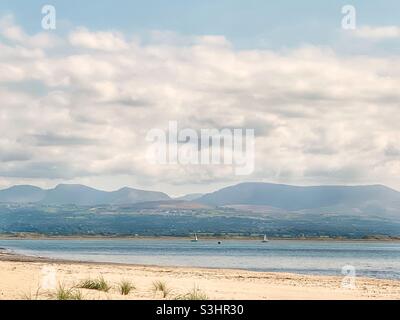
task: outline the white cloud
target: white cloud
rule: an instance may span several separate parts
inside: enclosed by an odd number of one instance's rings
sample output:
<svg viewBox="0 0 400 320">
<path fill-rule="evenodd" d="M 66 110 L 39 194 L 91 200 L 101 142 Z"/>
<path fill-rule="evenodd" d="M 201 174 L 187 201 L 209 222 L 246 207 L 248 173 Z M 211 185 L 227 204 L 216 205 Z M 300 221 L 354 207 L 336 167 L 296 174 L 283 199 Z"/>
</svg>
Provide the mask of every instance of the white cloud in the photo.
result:
<svg viewBox="0 0 400 320">
<path fill-rule="evenodd" d="M 118 51 L 123 50 L 128 48 L 129 46 L 122 35 L 118 33 L 112 32 L 91 32 L 84 28 L 79 28 L 73 32 L 69 35 L 69 39 L 70 43 L 74 46 L 92 49 L 106 51 Z"/>
<path fill-rule="evenodd" d="M 205 191 L 212 187 L 234 182 L 244 178 L 234 176 L 232 170 L 218 166 L 155 166 L 146 161 L 146 133 L 153 128 L 167 128 L 169 120 L 176 120 L 182 128 L 256 128 L 256 172 L 245 179 L 305 184 L 324 183 L 383 183 L 398 187 L 399 157 L 392 150 L 398 150 L 400 140 L 398 102 L 400 98 L 400 57 L 341 56 L 329 49 L 310 46 L 284 51 L 256 50 L 235 50 L 224 37 L 205 36 L 186 39 L 169 36 L 145 45 L 127 41 L 129 36 L 114 32 L 94 32 L 81 28 L 73 31 L 64 39 L 54 42 L 55 50 L 45 50 L 35 36 L 27 35 L 19 26 L 13 25 L 0 39 L 0 122 L 0 149 L 4 157 L 0 158 L 1 185 L 26 182 L 48 186 L 62 181 L 79 182 L 105 188 L 114 188 L 126 184 L 175 192 Z"/>
<path fill-rule="evenodd" d="M 38 33 L 32 36 L 28 35 L 21 27 L 16 24 L 12 15 L 6 15 L 0 19 L 0 33 L 2 36 L 10 41 L 29 47 L 48 48 L 56 46 L 60 41 L 57 37 L 49 33 L 44 32 Z"/>
</svg>

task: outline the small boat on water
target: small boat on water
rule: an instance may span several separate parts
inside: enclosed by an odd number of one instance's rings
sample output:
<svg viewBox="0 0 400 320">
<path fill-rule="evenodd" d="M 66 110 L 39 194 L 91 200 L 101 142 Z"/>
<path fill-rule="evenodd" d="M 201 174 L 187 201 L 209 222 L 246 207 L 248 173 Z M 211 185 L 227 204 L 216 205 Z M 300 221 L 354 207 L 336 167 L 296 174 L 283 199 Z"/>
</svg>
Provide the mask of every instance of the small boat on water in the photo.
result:
<svg viewBox="0 0 400 320">
<path fill-rule="evenodd" d="M 198 242 L 198 238 L 196 232 L 194 236 L 196 237 L 190 241 L 192 242 Z"/>
<path fill-rule="evenodd" d="M 262 241 L 264 243 L 270 242 L 269 241 L 266 236 L 265 234 L 264 237 Z"/>
</svg>

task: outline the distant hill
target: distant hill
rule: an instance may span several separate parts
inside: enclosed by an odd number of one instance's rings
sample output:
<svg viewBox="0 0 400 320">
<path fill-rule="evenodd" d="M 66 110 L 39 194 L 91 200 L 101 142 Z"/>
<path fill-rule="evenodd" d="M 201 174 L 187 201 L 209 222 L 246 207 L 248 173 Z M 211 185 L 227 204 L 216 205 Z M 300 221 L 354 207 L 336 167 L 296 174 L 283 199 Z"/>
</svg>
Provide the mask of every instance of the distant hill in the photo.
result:
<svg viewBox="0 0 400 320">
<path fill-rule="evenodd" d="M 108 203 L 115 204 L 127 204 L 144 202 L 163 201 L 167 201 L 172 199 L 166 194 L 161 192 L 147 191 L 136 189 L 126 187 L 116 191 L 108 193 Z"/>
<path fill-rule="evenodd" d="M 38 187 L 26 185 L 22 185 L 20 186 L 14 186 L 4 190 L 0 190 L 0 202 L 7 203 L 32 203 L 37 202 L 41 200 L 45 197 L 46 191 Z"/>
<path fill-rule="evenodd" d="M 51 205 L 62 205 L 69 204 L 82 205 L 121 204 L 131 204 L 150 201 L 155 201 L 170 200 L 171 198 L 164 193 L 159 192 L 147 191 L 129 188 L 123 188 L 117 191 L 110 192 L 102 191 L 82 185 L 73 185 L 61 184 L 53 189 L 45 190 L 32 186 L 16 186 L 0 191 L 0 202 L 7 203 L 37 203 Z"/>
<path fill-rule="evenodd" d="M 86 186 L 80 185 L 58 185 L 56 188 L 46 191 L 45 196 L 40 202 L 44 204 L 60 205 L 65 204 L 88 205 L 103 204 L 107 204 L 107 192 L 94 189 Z"/>
<path fill-rule="evenodd" d="M 264 183 L 242 183 L 237 185 L 225 188 L 212 193 L 207 194 L 196 200 L 198 202 L 209 205 L 217 206 L 240 205 L 246 205 L 267 206 L 287 211 L 314 210 L 319 208 L 340 207 L 342 210 L 347 208 L 352 209 L 357 208 L 373 210 L 377 213 L 389 210 L 395 210 L 400 215 L 400 193 L 392 189 L 381 185 L 359 186 L 316 186 L 306 187 Z"/>
</svg>

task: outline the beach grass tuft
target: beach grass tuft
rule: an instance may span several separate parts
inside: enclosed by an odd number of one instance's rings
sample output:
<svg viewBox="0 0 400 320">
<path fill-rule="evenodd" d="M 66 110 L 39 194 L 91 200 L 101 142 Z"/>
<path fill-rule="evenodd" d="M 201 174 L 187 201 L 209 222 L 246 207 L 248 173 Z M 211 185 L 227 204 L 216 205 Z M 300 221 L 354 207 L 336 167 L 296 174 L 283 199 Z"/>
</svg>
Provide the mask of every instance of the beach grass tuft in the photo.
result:
<svg viewBox="0 0 400 320">
<path fill-rule="evenodd" d="M 64 285 L 60 284 L 59 285 L 56 291 L 55 296 L 56 300 L 83 300 L 83 296 L 81 292 L 82 291 L 77 290 L 73 288 L 66 288 Z"/>
<path fill-rule="evenodd" d="M 118 288 L 121 295 L 127 295 L 133 290 L 137 288 L 131 282 L 126 280 L 122 280 L 118 285 Z"/>
<path fill-rule="evenodd" d="M 107 292 L 111 289 L 111 287 L 103 277 L 99 277 L 99 278 L 92 280 L 94 279 L 87 279 L 82 281 L 78 286 L 80 288 L 85 289 L 102 291 Z"/>
<path fill-rule="evenodd" d="M 156 295 L 157 292 L 161 292 L 163 296 L 163 298 L 167 298 L 168 296 L 171 292 L 172 291 L 164 281 L 156 281 L 154 282 L 153 283 L 153 290 Z"/>
<path fill-rule="evenodd" d="M 175 297 L 175 300 L 208 300 L 209 298 L 206 294 L 197 287 L 195 286 L 193 289 L 186 293 L 186 294 Z"/>
</svg>

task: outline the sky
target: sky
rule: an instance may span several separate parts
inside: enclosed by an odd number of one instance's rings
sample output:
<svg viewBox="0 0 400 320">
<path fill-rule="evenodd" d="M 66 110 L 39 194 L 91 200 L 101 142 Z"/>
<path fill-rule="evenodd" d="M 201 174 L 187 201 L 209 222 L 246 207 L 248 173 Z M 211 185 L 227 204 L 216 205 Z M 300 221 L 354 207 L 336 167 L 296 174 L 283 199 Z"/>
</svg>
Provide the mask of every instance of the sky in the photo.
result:
<svg viewBox="0 0 400 320">
<path fill-rule="evenodd" d="M 80 183 L 106 190 L 113 190 L 126 186 L 162 191 L 175 195 L 197 192 L 207 192 L 243 181 L 261 181 L 302 185 L 331 184 L 384 184 L 400 190 L 399 100 L 400 74 L 400 3 L 396 1 L 278 1 L 253 0 L 187 1 L 179 0 L 121 1 L 42 1 L 2 0 L 0 8 L 0 189 L 17 184 L 32 184 L 47 188 L 63 183 Z M 231 166 L 209 165 L 156 164 L 148 162 L 146 134 L 153 128 L 166 129 L 170 121 L 176 121 L 180 128 L 202 129 L 245 128 L 255 129 L 255 171 L 246 176 L 237 176 Z M 42 6 L 52 4 L 56 10 L 56 30 L 42 29 Z M 356 29 L 342 29 L 343 5 L 352 5 L 356 10 Z"/>
</svg>

